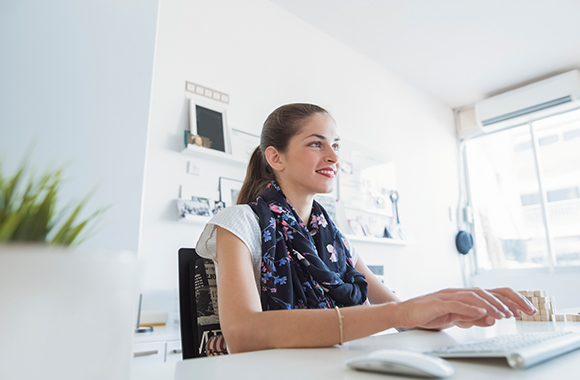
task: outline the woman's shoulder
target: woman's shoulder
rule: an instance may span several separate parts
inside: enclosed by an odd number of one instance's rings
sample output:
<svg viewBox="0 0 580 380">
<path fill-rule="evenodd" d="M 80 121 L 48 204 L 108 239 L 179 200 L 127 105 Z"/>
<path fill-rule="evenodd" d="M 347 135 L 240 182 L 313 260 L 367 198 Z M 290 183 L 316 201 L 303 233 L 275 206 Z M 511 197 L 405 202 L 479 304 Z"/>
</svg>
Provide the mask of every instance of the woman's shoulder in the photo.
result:
<svg viewBox="0 0 580 380">
<path fill-rule="evenodd" d="M 215 259 L 216 255 L 216 228 L 220 227 L 232 233 L 242 240 L 250 250 L 252 252 L 259 250 L 260 244 L 260 229 L 257 217 L 249 205 L 245 204 L 243 205 L 237 205 L 228 207 L 220 211 L 207 223 L 198 240 L 196 247 L 200 256 Z"/>
<path fill-rule="evenodd" d="M 214 224 L 218 224 L 232 220 L 247 219 L 257 219 L 256 215 L 248 204 L 243 204 L 239 205 L 235 205 L 227 207 L 217 213 L 208 223 Z"/>
<path fill-rule="evenodd" d="M 216 227 L 221 227 L 233 233 L 245 241 L 250 240 L 255 235 L 260 236 L 260 230 L 258 218 L 251 207 L 246 204 L 241 205 L 236 205 L 228 207 L 218 212 L 207 224 L 206 229 L 212 230 L 212 235 Z"/>
</svg>

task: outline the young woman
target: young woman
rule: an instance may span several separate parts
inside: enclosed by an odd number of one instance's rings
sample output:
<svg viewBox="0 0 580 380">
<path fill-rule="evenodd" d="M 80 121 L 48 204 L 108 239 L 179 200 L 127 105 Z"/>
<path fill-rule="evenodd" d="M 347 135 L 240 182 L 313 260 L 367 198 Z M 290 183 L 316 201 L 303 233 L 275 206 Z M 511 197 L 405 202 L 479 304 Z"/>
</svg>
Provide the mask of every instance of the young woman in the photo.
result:
<svg viewBox="0 0 580 380">
<path fill-rule="evenodd" d="M 273 111 L 264 123 L 260 144 L 251 157 L 244 183 L 238 198 L 238 205 L 221 210 L 206 226 L 196 246 L 199 255 L 215 260 L 218 274 L 217 281 L 220 323 L 228 348 L 231 353 L 282 347 L 324 347 L 367 336 L 391 328 L 414 328 L 441 329 L 454 325 L 462 327 L 494 325 L 495 320 L 519 315 L 520 310 L 531 316 L 537 312 L 526 299 L 509 288 L 488 290 L 478 289 L 447 289 L 405 301 L 399 299 L 375 277 L 336 227 L 325 211 L 313 198 L 316 193 L 330 193 L 336 184 L 335 179 L 340 167 L 339 152 L 340 141 L 333 118 L 323 108 L 309 104 L 287 104 Z"/>
</svg>

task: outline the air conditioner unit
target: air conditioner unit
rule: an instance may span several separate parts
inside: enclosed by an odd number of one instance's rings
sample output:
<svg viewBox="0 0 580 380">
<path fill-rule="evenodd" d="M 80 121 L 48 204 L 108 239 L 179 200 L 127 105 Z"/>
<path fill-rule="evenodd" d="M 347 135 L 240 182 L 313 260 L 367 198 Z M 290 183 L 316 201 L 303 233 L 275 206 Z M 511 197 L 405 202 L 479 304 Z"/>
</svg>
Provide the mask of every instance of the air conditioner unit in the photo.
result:
<svg viewBox="0 0 580 380">
<path fill-rule="evenodd" d="M 544 110 L 580 99 L 580 70 L 573 70 L 535 83 L 488 98 L 476 103 L 474 107 L 476 124 L 485 132 L 525 123 L 530 120 L 530 116 Z"/>
</svg>

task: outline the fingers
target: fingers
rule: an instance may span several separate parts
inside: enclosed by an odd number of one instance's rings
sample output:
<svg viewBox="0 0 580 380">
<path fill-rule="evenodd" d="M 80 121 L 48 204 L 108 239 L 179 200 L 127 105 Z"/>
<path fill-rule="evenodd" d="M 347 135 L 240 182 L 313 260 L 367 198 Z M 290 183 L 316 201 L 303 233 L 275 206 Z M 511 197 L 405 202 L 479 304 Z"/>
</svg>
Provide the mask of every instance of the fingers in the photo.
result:
<svg viewBox="0 0 580 380">
<path fill-rule="evenodd" d="M 463 292 L 471 293 L 476 295 L 486 302 L 490 306 L 483 306 L 480 302 L 478 305 L 487 309 L 490 315 L 497 319 L 506 318 L 513 316 L 520 316 L 520 310 L 529 315 L 533 315 L 537 313 L 537 309 L 524 297 L 510 288 L 500 288 L 488 290 L 477 288 L 473 288 L 471 289 L 447 289 L 441 292 L 444 294 L 451 295 Z"/>
<path fill-rule="evenodd" d="M 440 314 L 449 314 L 450 323 L 460 319 L 467 320 L 473 320 L 481 318 L 486 316 L 488 312 L 486 308 L 476 306 L 472 305 L 459 301 L 448 301 L 440 303 L 439 308 L 441 308 Z"/>
<path fill-rule="evenodd" d="M 437 294 L 428 295 L 408 300 L 399 304 L 401 308 L 400 316 L 401 320 L 397 326 L 402 327 L 413 327 L 436 328 L 450 324 L 460 320 L 476 320 L 486 316 L 487 312 L 485 308 L 475 306 L 459 300 Z"/>
<path fill-rule="evenodd" d="M 520 306 L 510 299 L 500 294 L 494 294 L 495 296 L 509 308 L 511 312 L 515 317 L 521 317 Z"/>
<path fill-rule="evenodd" d="M 468 321 L 463 320 L 459 320 L 455 322 L 455 325 L 461 328 L 469 328 L 474 326 L 483 327 L 487 327 L 491 326 L 495 324 L 495 319 L 489 316 L 485 316 L 476 320 Z"/>
<path fill-rule="evenodd" d="M 496 308 L 498 312 L 502 314 L 501 317 L 504 318 L 508 318 L 513 316 L 513 314 L 508 306 L 507 306 L 493 294 L 483 289 L 474 289 L 473 291 L 492 305 Z"/>
<path fill-rule="evenodd" d="M 503 302 L 509 306 L 511 310 L 520 310 L 529 315 L 534 315 L 537 313 L 537 309 L 533 305 L 528 299 L 517 292 L 510 288 L 499 288 L 495 289 L 491 289 L 489 292 L 494 294 L 499 297 L 503 298 Z"/>
<path fill-rule="evenodd" d="M 401 303 L 406 306 L 403 321 L 411 326 L 417 327 L 436 328 L 451 323 L 463 328 L 475 326 L 485 327 L 494 325 L 496 320 L 520 315 L 520 309 L 531 316 L 538 311 L 531 305 L 527 299 L 509 288 L 503 288 L 488 290 L 477 288 L 470 289 L 447 289 Z"/>
<path fill-rule="evenodd" d="M 512 316 L 510 309 L 494 296 L 490 293 L 482 289 L 476 288 L 471 289 L 447 289 L 441 292 L 443 297 L 460 301 L 477 307 L 484 308 L 487 312 L 487 314 L 496 319 L 501 319 Z"/>
<path fill-rule="evenodd" d="M 449 313 L 445 317 L 448 323 L 452 323 L 461 328 L 467 328 L 475 326 L 486 327 L 494 325 L 496 319 L 488 314 L 486 309 L 470 306 L 458 301 L 449 301 L 442 304 L 444 309 Z"/>
</svg>

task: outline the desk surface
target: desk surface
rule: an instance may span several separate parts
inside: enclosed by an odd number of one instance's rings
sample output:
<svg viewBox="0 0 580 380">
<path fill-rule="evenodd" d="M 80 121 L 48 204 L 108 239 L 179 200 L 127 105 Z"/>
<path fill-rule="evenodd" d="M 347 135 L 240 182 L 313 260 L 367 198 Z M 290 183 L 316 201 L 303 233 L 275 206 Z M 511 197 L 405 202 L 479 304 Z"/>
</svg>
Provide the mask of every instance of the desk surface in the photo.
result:
<svg viewBox="0 0 580 380">
<path fill-rule="evenodd" d="M 465 329 L 453 328 L 441 332 L 421 331 L 410 331 L 397 333 L 393 330 L 347 343 L 342 347 L 337 346 L 329 348 L 315 349 L 290 349 L 270 350 L 216 357 L 192 359 L 175 363 L 149 364 L 134 368 L 132 380 L 155 380 L 215 379 L 223 380 L 256 376 L 267 376 L 275 371 L 277 379 L 298 379 L 302 380 L 317 379 L 378 379 L 377 374 L 355 371 L 343 364 L 346 359 L 371 351 L 383 348 L 401 348 L 422 351 L 444 345 L 476 340 L 500 335 L 524 332 L 563 330 L 580 331 L 580 322 L 523 322 L 510 319 L 497 322 L 494 327 Z M 509 367 L 504 359 L 449 359 L 456 371 L 452 378 L 473 380 L 494 378 L 503 379 L 534 379 L 541 380 L 570 378 L 570 374 L 580 374 L 580 349 L 524 370 L 514 370 Z M 399 378 L 409 380 L 408 376 Z M 394 379 L 399 377 L 389 376 Z"/>
</svg>

